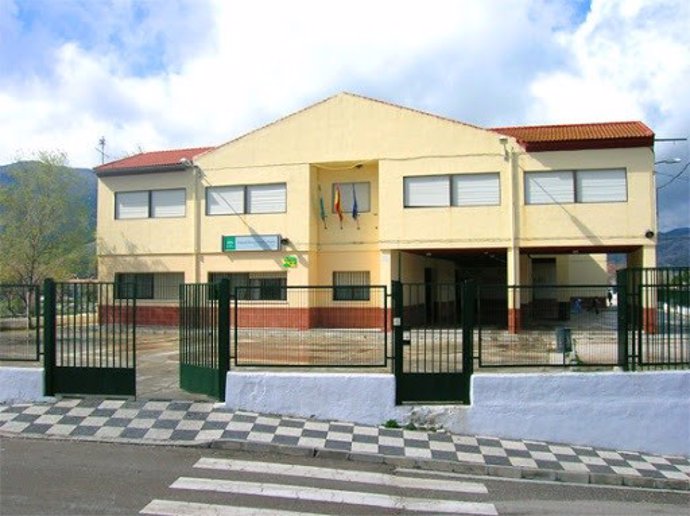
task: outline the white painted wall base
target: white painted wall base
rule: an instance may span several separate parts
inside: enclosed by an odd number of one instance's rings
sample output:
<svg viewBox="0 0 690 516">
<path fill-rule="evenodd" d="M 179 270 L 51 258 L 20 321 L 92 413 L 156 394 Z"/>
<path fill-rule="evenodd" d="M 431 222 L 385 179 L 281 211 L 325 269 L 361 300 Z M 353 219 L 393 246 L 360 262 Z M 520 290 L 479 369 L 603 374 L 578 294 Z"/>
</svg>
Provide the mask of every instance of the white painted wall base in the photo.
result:
<svg viewBox="0 0 690 516">
<path fill-rule="evenodd" d="M 226 391 L 226 406 L 230 408 L 272 414 L 289 415 L 301 417 L 343 421 L 374 425 L 380 424 L 389 419 L 401 420 L 408 416 L 411 408 L 395 407 L 395 377 L 391 374 L 285 373 L 230 371 L 227 376 Z"/>
<path fill-rule="evenodd" d="M 42 401 L 46 399 L 43 394 L 44 390 L 44 372 L 43 368 L 1 367 L 0 368 L 0 404 L 6 404 L 24 402 Z"/>
<path fill-rule="evenodd" d="M 479 374 L 472 377 L 472 406 L 394 406 L 395 380 L 394 375 L 245 372 L 230 371 L 227 378 L 226 404 L 228 408 L 265 413 L 346 421 L 364 424 L 380 424 L 389 419 L 444 427 L 455 433 L 522 439 L 532 439 L 651 453 L 690 456 L 690 371 L 631 373 L 491 374 Z"/>
</svg>

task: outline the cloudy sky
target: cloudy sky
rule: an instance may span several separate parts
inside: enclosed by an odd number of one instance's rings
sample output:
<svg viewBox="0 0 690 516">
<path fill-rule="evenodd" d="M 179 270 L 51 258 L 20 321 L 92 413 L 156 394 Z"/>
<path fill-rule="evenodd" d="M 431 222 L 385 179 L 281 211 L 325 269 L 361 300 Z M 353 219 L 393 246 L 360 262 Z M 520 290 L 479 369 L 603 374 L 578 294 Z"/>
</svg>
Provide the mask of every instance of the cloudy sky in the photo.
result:
<svg viewBox="0 0 690 516">
<path fill-rule="evenodd" d="M 0 165 L 40 150 L 64 150 L 73 166 L 90 167 L 100 163 L 98 140 L 105 136 L 107 160 L 144 150 L 219 144 L 337 92 L 349 91 L 484 126 L 587 122 L 639 119 L 648 124 L 659 138 L 688 138 L 690 131 L 690 5 L 687 0 L 389 0 L 277 1 L 167 0 L 0 0 Z M 657 166 L 662 229 L 690 225 L 690 169 L 673 179 L 690 159 L 688 141 L 656 143 L 657 160 L 680 158 L 681 163 Z"/>
</svg>

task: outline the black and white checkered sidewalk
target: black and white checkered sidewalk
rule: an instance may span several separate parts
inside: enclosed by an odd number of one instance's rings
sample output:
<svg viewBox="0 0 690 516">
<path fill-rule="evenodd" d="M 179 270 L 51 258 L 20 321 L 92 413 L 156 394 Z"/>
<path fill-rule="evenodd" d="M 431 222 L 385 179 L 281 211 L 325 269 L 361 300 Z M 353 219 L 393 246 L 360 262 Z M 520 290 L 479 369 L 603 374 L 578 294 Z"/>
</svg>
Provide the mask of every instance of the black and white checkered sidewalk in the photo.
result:
<svg viewBox="0 0 690 516">
<path fill-rule="evenodd" d="M 338 455 L 352 459 L 388 461 L 415 467 L 440 468 L 462 472 L 522 478 L 538 478 L 586 483 L 599 483 L 690 490 L 690 458 L 658 456 L 641 453 L 595 449 L 588 447 L 530 441 L 456 435 L 448 433 L 386 428 L 230 411 L 206 402 L 176 401 L 134 401 L 87 398 L 74 398 L 43 404 L 0 405 L 0 435 L 49 436 L 77 439 L 176 444 L 200 444 L 212 442 L 217 446 L 263 445 Z"/>
</svg>

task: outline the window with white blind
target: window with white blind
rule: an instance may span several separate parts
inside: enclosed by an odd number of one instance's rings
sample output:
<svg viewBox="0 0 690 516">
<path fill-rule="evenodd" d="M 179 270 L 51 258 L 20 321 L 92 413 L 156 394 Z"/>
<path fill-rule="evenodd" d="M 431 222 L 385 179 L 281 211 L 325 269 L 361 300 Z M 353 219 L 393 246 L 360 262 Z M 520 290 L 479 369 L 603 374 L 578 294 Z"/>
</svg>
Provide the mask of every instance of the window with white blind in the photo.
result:
<svg viewBox="0 0 690 516">
<path fill-rule="evenodd" d="M 413 176 L 404 178 L 404 207 L 474 206 L 500 205 L 500 178 L 498 173 L 468 173 L 462 174 L 431 176 Z"/>
<path fill-rule="evenodd" d="M 603 170 L 582 170 L 535 172 L 525 172 L 525 204 L 531 204 L 590 203 L 613 202 L 627 202 L 627 185 L 625 169 L 605 169 Z"/>
<path fill-rule="evenodd" d="M 286 211 L 286 183 L 278 184 L 254 185 L 247 186 L 247 213 L 282 213 Z"/>
<path fill-rule="evenodd" d="M 333 301 L 368 301 L 370 298 L 370 273 L 367 271 L 333 271 Z"/>
<path fill-rule="evenodd" d="M 185 189 L 168 189 L 164 190 L 154 190 L 123 192 L 115 192 L 115 219 L 123 219 L 161 218 L 180 217 L 185 217 L 185 212 L 186 194 Z"/>
<path fill-rule="evenodd" d="M 348 183 L 341 183 L 333 184 L 332 193 L 332 210 L 335 214 L 335 199 L 336 185 L 338 186 L 341 196 L 341 208 L 344 213 L 351 213 L 355 197 L 357 200 L 358 213 L 368 212 L 371 210 L 370 193 L 370 182 L 350 182 Z"/>
<path fill-rule="evenodd" d="M 157 190 L 151 191 L 150 201 L 151 209 L 151 217 L 156 218 L 185 217 L 185 189 L 172 189 L 170 190 Z"/>
<path fill-rule="evenodd" d="M 614 169 L 612 170 L 578 170 L 576 173 L 576 182 L 577 202 L 585 203 L 608 202 L 625 202 L 627 198 L 626 174 L 624 169 Z"/>
<path fill-rule="evenodd" d="M 500 205 L 500 194 L 499 173 L 483 173 L 481 174 L 458 174 L 452 176 L 452 204 L 456 206 L 467 206 L 496 205 Z"/>
<path fill-rule="evenodd" d="M 286 209 L 286 184 L 281 182 L 276 184 L 240 185 L 210 187 L 206 188 L 206 215 L 227 215 L 273 213 L 284 213 Z"/>
<path fill-rule="evenodd" d="M 218 187 L 208 187 L 206 190 L 206 211 L 207 215 L 244 214 L 244 186 L 220 186 Z"/>
<path fill-rule="evenodd" d="M 135 192 L 119 192 L 115 193 L 115 219 L 128 219 L 149 218 L 149 195 L 148 191 L 137 191 Z"/>
<path fill-rule="evenodd" d="M 404 178 L 404 207 L 427 207 L 450 206 L 450 185 L 449 176 L 444 175 L 442 176 L 416 176 Z"/>
<path fill-rule="evenodd" d="M 525 199 L 527 204 L 544 204 L 573 203 L 575 199 L 573 174 L 572 171 L 552 171 L 548 172 L 529 172 L 525 173 Z"/>
</svg>

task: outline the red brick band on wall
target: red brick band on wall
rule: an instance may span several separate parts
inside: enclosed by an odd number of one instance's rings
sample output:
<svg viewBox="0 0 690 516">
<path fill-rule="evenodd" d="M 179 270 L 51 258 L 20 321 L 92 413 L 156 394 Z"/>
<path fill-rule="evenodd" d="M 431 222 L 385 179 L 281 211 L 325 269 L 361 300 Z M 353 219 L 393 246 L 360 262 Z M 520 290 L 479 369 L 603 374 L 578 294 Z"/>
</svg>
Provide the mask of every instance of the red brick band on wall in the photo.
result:
<svg viewBox="0 0 690 516">
<path fill-rule="evenodd" d="M 258 307 L 238 307 L 239 328 L 284 328 L 297 329 L 320 328 L 384 328 L 384 309 L 380 308 L 356 307 L 324 307 L 302 308 Z M 136 324 L 144 326 L 178 326 L 180 312 L 178 306 L 136 306 Z M 99 308 L 99 320 L 104 323 L 131 322 L 131 314 L 127 314 L 116 306 L 102 305 Z M 236 325 L 234 309 L 231 309 L 231 325 Z"/>
</svg>

